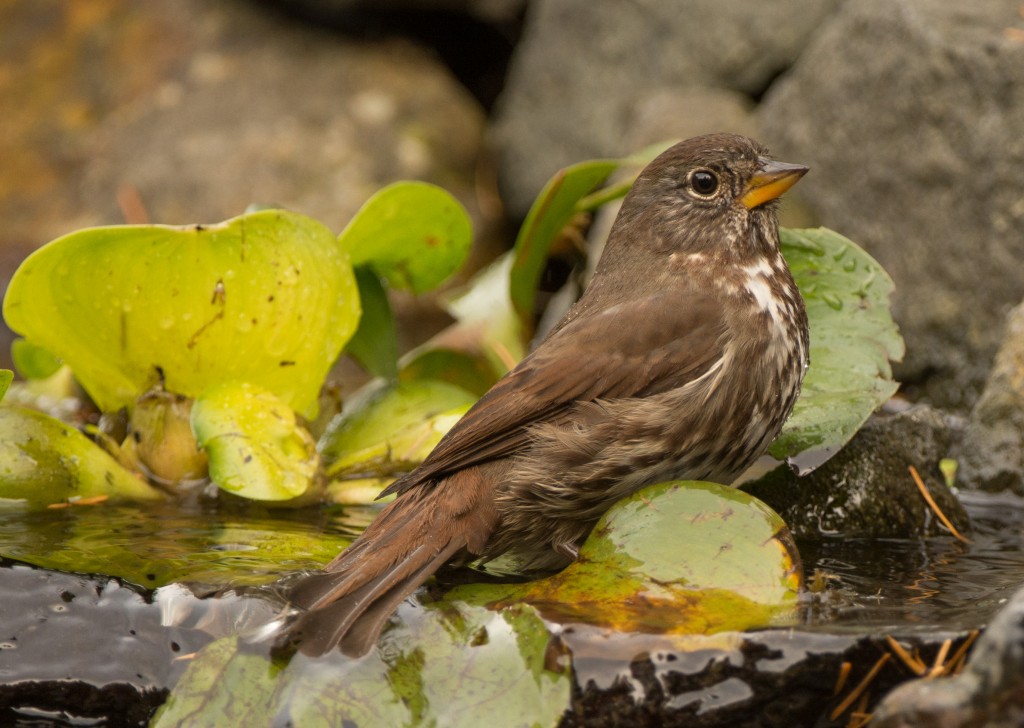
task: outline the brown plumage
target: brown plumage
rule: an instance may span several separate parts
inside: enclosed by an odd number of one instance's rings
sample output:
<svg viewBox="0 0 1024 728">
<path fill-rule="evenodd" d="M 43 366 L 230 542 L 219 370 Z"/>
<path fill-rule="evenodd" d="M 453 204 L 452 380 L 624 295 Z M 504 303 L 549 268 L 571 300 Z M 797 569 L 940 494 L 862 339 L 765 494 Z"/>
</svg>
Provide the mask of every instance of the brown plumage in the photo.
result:
<svg viewBox="0 0 1024 728">
<path fill-rule="evenodd" d="M 803 303 L 779 250 L 775 200 L 807 171 L 805 167 L 772 162 L 758 143 L 736 135 L 718 134 L 689 139 L 664 152 L 642 172 L 623 203 L 589 288 L 543 342 L 482 398 L 442 440 L 421 466 L 386 490 L 399 495 L 359 538 L 321 573 L 302 578 L 289 595 L 299 612 L 278 642 L 315 655 L 339 645 L 347 654 L 360 655 L 371 649 L 394 608 L 441 566 L 514 553 L 527 565 L 552 569 L 567 565 L 598 518 L 615 501 L 646 485 L 678 477 L 729 483 L 756 459 L 777 435 L 797 398 L 808 358 L 808 333 Z"/>
</svg>

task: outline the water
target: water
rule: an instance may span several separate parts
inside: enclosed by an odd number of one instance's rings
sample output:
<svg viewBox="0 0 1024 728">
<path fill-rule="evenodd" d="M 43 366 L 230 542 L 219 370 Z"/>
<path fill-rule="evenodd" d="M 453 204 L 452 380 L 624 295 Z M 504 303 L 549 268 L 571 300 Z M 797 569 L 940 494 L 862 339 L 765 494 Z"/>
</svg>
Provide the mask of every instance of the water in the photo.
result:
<svg viewBox="0 0 1024 728">
<path fill-rule="evenodd" d="M 371 507 L 337 510 L 267 511 L 260 508 L 232 509 L 166 504 L 155 507 L 110 506 L 84 507 L 42 512 L 0 511 L 0 557 L 68 572 L 112 575 L 149 589 L 177 580 L 198 581 L 213 586 L 266 583 L 282 572 L 315 568 L 329 560 L 369 523 L 376 510 Z M 1006 494 L 962 493 L 961 497 L 971 517 L 970 545 L 949 537 L 920 540 L 838 538 L 798 544 L 809 583 L 817 572 L 828 588 L 810 598 L 804 624 L 811 629 L 849 631 L 965 630 L 982 627 L 1024 580 L 1024 498 Z"/>
<path fill-rule="evenodd" d="M 915 540 L 830 539 L 816 544 L 798 544 L 809 580 L 817 568 L 825 575 L 829 588 L 826 598 L 817 599 L 808 611 L 808 626 L 827 629 L 881 631 L 969 630 L 983 627 L 1015 591 L 1024 585 L 1024 498 L 1008 494 L 969 492 L 959 494 L 972 520 L 969 545 L 950 537 Z"/>
</svg>

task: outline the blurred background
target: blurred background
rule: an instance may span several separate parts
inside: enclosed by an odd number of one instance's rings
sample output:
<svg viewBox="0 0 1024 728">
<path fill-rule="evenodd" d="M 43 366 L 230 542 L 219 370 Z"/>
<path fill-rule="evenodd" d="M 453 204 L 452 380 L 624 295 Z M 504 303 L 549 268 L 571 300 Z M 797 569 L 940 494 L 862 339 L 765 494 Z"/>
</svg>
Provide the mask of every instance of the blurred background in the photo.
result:
<svg viewBox="0 0 1024 728">
<path fill-rule="evenodd" d="M 1017 0 L 860 0 L 776 0 L 770 3 L 714 0 L 247 0 L 152 2 L 132 0 L 0 0 L 0 283 L 37 246 L 80 227 L 127 222 L 211 223 L 239 214 L 251 203 L 279 204 L 321 220 L 337 232 L 375 189 L 397 179 L 421 179 L 444 186 L 465 204 L 477 226 L 477 265 L 510 243 L 535 194 L 558 167 L 588 158 L 626 155 L 652 143 L 712 131 L 732 131 L 759 137 L 782 159 L 813 168 L 785 210 L 788 225 L 827 225 L 860 243 L 884 264 L 896 281 L 895 311 L 909 348 L 899 372 L 908 396 L 964 413 L 976 402 L 1004 332 L 1007 312 L 1024 298 L 1024 6 Z M 427 321 L 412 338 L 422 340 L 441 324 Z"/>
</svg>

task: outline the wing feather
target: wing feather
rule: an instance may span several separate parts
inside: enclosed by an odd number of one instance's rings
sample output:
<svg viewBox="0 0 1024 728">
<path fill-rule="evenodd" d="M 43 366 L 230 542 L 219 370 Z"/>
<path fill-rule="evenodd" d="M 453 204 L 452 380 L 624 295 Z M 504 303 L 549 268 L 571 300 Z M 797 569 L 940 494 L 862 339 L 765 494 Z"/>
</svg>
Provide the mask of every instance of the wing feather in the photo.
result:
<svg viewBox="0 0 1024 728">
<path fill-rule="evenodd" d="M 393 483 L 383 494 L 404 492 L 421 484 L 434 481 L 467 466 L 516 453 L 529 445 L 529 424 L 557 416 L 578 401 L 649 396 L 685 385 L 708 371 L 722 355 L 724 324 L 721 307 L 717 301 L 676 291 L 660 292 L 574 319 L 557 329 L 479 400 L 443 438 L 419 468 Z"/>
</svg>

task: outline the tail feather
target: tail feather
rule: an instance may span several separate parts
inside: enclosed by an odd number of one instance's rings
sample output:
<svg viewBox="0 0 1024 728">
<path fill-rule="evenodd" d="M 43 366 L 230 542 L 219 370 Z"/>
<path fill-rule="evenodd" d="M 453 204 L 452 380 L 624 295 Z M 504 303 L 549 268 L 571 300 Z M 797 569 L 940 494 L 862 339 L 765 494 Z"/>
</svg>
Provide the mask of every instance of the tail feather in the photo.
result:
<svg viewBox="0 0 1024 728">
<path fill-rule="evenodd" d="M 305 609 L 278 639 L 277 649 L 290 650 L 296 647 L 304 654 L 314 656 L 325 653 L 339 646 L 346 655 L 359 656 L 372 648 L 391 614 L 399 604 L 444 564 L 463 553 L 478 553 L 495 526 L 493 503 L 480 486 L 485 482 L 474 469 L 462 472 L 433 488 L 418 488 L 403 495 L 385 509 L 363 534 L 320 573 L 306 576 L 291 588 L 288 597 L 293 606 Z"/>
<path fill-rule="evenodd" d="M 361 589 L 342 600 L 323 608 L 307 612 L 301 618 L 296 630 L 300 651 L 309 656 L 317 656 L 339 646 L 344 654 L 357 657 L 369 651 L 376 643 L 390 616 L 407 597 L 462 548 L 456 541 L 443 550 L 432 555 L 419 551 L 411 555 L 403 565 L 400 576 L 395 570 L 367 584 Z"/>
</svg>

